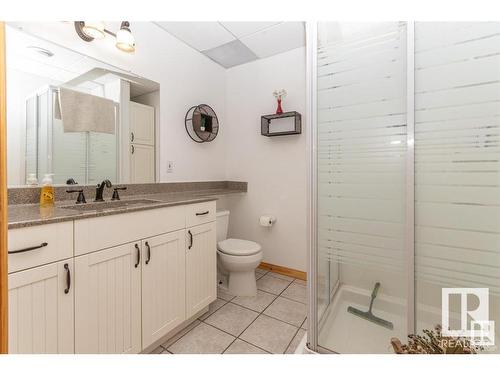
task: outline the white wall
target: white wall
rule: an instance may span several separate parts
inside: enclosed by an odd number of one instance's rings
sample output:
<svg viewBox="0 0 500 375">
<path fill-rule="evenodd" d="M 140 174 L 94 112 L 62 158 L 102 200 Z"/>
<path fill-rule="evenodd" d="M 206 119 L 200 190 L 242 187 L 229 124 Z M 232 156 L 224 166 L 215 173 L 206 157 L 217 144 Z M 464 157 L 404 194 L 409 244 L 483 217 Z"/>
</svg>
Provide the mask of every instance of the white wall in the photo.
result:
<svg viewBox="0 0 500 375">
<path fill-rule="evenodd" d="M 305 47 L 226 70 L 176 39 L 152 23 L 144 22 L 132 22 L 132 30 L 136 39 L 137 50 L 134 56 L 119 51 L 113 46 L 111 38 L 87 44 L 78 38 L 71 23 L 50 22 L 46 23 L 22 23 L 25 30 L 51 41 L 160 83 L 160 181 L 240 180 L 249 182 L 248 194 L 236 196 L 220 203 L 220 208 L 226 205 L 231 209 L 230 236 L 258 241 L 263 246 L 265 262 L 306 271 L 306 134 L 269 138 L 260 135 L 260 115 L 274 113 L 277 105 L 272 93 L 275 89 L 284 88 L 289 92 L 283 103 L 284 110 L 295 110 L 302 113 L 304 127 L 306 100 L 305 67 Z M 184 117 L 188 107 L 201 103 L 210 104 L 217 112 L 221 125 L 218 137 L 211 143 L 197 144 L 190 140 L 184 128 Z M 258 216 L 267 213 L 277 215 L 278 221 L 272 229 L 258 226 Z M 174 173 L 166 173 L 167 160 L 174 161 Z"/>
<path fill-rule="evenodd" d="M 268 138 L 260 134 L 260 115 L 275 113 L 276 101 L 272 94 L 275 89 L 285 88 L 289 94 L 283 101 L 284 112 L 294 110 L 302 113 L 302 126 L 305 127 L 306 93 L 305 48 L 299 48 L 285 53 L 232 68 L 227 70 L 226 83 L 226 101 L 225 136 L 227 160 L 226 164 L 228 180 L 248 181 L 248 190 L 247 194 L 229 199 L 226 206 L 231 210 L 229 236 L 258 241 L 263 247 L 265 262 L 306 271 L 306 134 Z M 269 213 L 277 216 L 277 223 L 271 228 L 260 227 L 258 223 L 260 215 Z"/>
<path fill-rule="evenodd" d="M 225 127 L 222 125 L 218 136 L 212 143 L 197 144 L 188 137 L 184 127 L 184 115 L 192 105 L 203 103 L 211 105 L 216 112 L 222 124 L 224 124 L 225 78 L 225 69 L 175 38 L 151 22 L 132 22 L 131 28 L 136 40 L 136 54 L 125 54 L 114 47 L 112 38 L 87 43 L 78 38 L 74 30 L 73 23 L 51 22 L 41 23 L 12 23 L 23 27 L 25 31 L 68 48 L 95 58 L 112 65 L 158 82 L 160 86 L 161 115 L 160 138 L 160 181 L 222 180 L 226 178 L 224 149 Z M 174 161 L 174 173 L 166 173 L 167 160 Z M 119 23 L 107 24 L 113 30 L 119 29 Z"/>
</svg>

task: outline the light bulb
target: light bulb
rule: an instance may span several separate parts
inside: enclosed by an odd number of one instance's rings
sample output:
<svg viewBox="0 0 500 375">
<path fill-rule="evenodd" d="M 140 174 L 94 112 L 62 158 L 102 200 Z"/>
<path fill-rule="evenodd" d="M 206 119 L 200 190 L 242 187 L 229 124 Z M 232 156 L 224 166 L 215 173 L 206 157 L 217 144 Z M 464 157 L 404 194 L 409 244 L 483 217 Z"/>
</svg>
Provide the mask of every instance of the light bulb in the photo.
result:
<svg viewBox="0 0 500 375">
<path fill-rule="evenodd" d="M 130 53 L 135 51 L 135 40 L 130 30 L 131 29 L 125 28 L 127 27 L 122 27 L 116 34 L 116 47 L 121 50 L 125 52 L 129 52 Z"/>
<path fill-rule="evenodd" d="M 104 23 L 100 21 L 85 21 L 84 26 L 83 24 L 82 31 L 87 35 L 95 39 L 102 39 L 105 37 L 104 28 Z"/>
</svg>

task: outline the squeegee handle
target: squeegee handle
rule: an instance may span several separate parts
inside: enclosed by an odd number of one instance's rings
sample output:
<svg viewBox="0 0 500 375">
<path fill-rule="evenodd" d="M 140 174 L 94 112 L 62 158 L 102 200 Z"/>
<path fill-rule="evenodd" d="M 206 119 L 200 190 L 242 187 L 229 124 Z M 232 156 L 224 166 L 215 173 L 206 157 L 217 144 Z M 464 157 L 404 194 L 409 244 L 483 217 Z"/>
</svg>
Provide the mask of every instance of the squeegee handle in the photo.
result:
<svg viewBox="0 0 500 375">
<path fill-rule="evenodd" d="M 380 284 L 378 281 L 375 285 L 371 295 L 371 299 L 368 311 L 371 312 L 373 304 L 378 292 L 380 285 Z"/>
<path fill-rule="evenodd" d="M 372 300 L 375 299 L 378 293 L 378 291 L 380 287 L 380 283 L 378 281 L 375 285 L 371 295 Z"/>
</svg>

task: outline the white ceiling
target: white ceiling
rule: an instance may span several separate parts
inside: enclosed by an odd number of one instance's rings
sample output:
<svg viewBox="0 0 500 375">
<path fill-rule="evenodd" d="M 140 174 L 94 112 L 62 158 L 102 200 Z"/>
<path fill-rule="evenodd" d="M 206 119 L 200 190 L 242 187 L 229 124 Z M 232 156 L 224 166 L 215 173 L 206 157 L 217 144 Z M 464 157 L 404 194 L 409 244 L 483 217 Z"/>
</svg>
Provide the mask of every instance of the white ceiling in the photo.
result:
<svg viewBox="0 0 500 375">
<path fill-rule="evenodd" d="M 291 50 L 305 45 L 305 28 L 303 22 L 156 22 L 157 25 L 190 46 L 224 67 L 228 68 Z"/>
<path fill-rule="evenodd" d="M 128 73 L 89 57 L 25 33 L 9 26 L 7 32 L 7 69 L 35 76 L 46 78 L 54 84 L 76 87 L 90 92 L 100 87 L 107 82 L 121 78 L 130 81 L 131 98 L 160 89 L 159 85 L 155 82 Z M 40 49 L 51 53 L 50 57 L 40 52 Z"/>
</svg>

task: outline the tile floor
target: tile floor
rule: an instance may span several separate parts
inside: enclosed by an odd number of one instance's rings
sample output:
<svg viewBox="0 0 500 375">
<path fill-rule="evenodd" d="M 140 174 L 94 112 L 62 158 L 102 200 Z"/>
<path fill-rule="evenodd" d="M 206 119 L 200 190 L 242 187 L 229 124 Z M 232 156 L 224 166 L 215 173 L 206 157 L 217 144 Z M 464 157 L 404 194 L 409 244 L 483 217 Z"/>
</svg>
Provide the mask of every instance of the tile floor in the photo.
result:
<svg viewBox="0 0 500 375">
<path fill-rule="evenodd" d="M 231 295 L 219 288 L 217 300 L 210 305 L 209 311 L 176 335 L 155 349 L 152 353 L 157 354 L 256 354 L 276 353 L 285 354 L 294 352 L 306 332 L 305 325 L 307 311 L 306 298 L 306 285 L 304 281 L 257 268 L 256 273 L 258 290 L 257 297 L 236 297 Z"/>
</svg>

